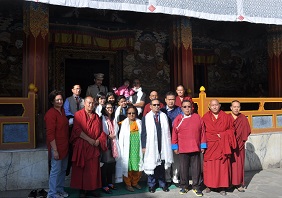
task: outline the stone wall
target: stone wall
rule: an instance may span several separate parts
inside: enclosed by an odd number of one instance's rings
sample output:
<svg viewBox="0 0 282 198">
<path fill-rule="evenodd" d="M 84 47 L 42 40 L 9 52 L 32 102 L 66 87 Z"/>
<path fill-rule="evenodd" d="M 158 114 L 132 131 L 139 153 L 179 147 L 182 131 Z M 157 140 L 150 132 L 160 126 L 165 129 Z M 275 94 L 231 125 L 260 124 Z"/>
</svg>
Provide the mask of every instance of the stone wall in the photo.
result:
<svg viewBox="0 0 282 198">
<path fill-rule="evenodd" d="M 20 189 L 33 189 L 48 188 L 48 157 L 47 149 L 32 149 L 30 150 L 0 151 L 0 191 Z M 246 144 L 246 152 L 245 171 L 251 171 L 264 169 L 277 168 L 281 168 L 282 164 L 282 132 L 273 133 L 255 134 L 250 135 L 248 140 Z M 69 176 L 66 180 L 66 185 L 69 186 Z"/>
</svg>

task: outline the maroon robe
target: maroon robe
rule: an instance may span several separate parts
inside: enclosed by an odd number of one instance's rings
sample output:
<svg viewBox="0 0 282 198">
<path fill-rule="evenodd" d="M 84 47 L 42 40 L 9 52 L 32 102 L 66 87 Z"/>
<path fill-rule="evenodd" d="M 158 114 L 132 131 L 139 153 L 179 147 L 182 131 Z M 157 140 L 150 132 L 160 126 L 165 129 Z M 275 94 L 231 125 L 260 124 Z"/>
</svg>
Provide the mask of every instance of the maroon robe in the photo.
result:
<svg viewBox="0 0 282 198">
<path fill-rule="evenodd" d="M 91 118 L 88 117 L 84 108 L 76 113 L 74 117 L 74 121 L 72 133 L 70 141 L 73 145 L 72 167 L 72 171 L 70 187 L 78 189 L 87 190 L 94 190 L 102 187 L 100 164 L 99 158 L 100 154 L 100 149 L 104 151 L 107 150 L 106 143 L 107 136 L 103 131 L 101 121 L 97 114 L 93 113 Z M 96 140 L 98 139 L 100 143 L 98 147 L 94 146 L 90 144 L 85 140 L 80 137 L 81 132 L 83 132 L 92 139 Z"/>
<path fill-rule="evenodd" d="M 231 173 L 231 166 L 230 162 L 231 150 L 232 148 L 236 148 L 236 141 L 234 133 L 234 129 L 232 120 L 229 115 L 222 111 L 219 112 L 217 120 L 210 110 L 209 111 L 202 118 L 204 122 L 206 129 L 207 149 L 204 155 L 203 173 L 204 179 L 204 183 L 207 187 L 214 188 L 225 187 L 229 187 L 230 183 Z M 219 138 L 218 133 L 220 136 Z"/>
<path fill-rule="evenodd" d="M 184 96 L 182 100 L 181 100 L 179 96 L 176 96 L 175 101 L 175 105 L 181 107 L 183 99 L 184 100 L 188 100 L 193 104 L 192 98 L 188 96 Z"/>
<path fill-rule="evenodd" d="M 245 143 L 247 140 L 251 132 L 251 129 L 248 121 L 245 115 L 240 113 L 236 119 L 233 118 L 232 114 L 230 114 L 231 118 L 232 118 L 235 130 L 235 135 L 237 143 L 238 146 L 233 150 L 232 155 L 231 161 L 232 169 L 232 184 L 236 186 L 240 185 L 244 185 L 244 173 L 245 153 Z"/>
</svg>

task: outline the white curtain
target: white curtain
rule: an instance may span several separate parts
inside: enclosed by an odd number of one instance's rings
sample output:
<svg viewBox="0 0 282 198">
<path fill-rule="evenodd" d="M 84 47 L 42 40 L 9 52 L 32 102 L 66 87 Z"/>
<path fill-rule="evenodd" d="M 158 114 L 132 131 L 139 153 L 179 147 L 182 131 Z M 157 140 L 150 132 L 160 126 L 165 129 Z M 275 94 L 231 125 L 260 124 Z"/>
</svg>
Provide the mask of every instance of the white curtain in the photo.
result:
<svg viewBox="0 0 282 198">
<path fill-rule="evenodd" d="M 193 17 L 203 19 L 219 21 L 244 21 L 254 23 L 275 24 L 282 25 L 282 0 L 25 0 L 28 1 L 32 1 L 40 3 L 45 3 L 49 4 L 82 8 L 85 7 L 99 9 L 119 10 L 140 12 L 149 13 L 160 13 Z"/>
</svg>

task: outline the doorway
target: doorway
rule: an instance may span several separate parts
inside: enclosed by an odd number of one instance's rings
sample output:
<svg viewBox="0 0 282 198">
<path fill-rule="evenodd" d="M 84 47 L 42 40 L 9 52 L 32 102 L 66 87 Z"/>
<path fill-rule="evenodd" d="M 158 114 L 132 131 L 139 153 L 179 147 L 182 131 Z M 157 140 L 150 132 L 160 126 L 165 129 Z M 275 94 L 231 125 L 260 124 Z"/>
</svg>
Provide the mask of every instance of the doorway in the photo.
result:
<svg viewBox="0 0 282 198">
<path fill-rule="evenodd" d="M 81 97 L 85 98 L 87 87 L 90 85 L 94 84 L 94 73 L 103 73 L 104 75 L 103 85 L 108 87 L 109 89 L 109 60 L 87 59 L 65 59 L 65 86 L 66 96 L 70 95 L 73 85 L 78 84 L 80 85 L 82 89 L 81 93 Z"/>
</svg>

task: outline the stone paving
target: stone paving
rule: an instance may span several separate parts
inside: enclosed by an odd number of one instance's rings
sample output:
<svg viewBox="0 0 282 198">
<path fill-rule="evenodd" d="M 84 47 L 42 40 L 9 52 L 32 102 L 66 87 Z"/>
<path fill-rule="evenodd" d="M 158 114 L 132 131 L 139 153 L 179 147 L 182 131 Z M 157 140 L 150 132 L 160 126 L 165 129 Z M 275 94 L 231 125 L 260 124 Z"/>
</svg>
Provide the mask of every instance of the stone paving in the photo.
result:
<svg viewBox="0 0 282 198">
<path fill-rule="evenodd" d="M 204 193 L 204 197 L 209 198 L 222 197 L 245 198 L 282 198 L 282 168 L 277 168 L 275 169 L 268 169 L 260 171 L 254 171 L 246 172 L 245 176 L 246 192 L 242 193 L 235 190 L 232 192 L 227 192 L 227 196 L 223 196 L 216 192 Z M 127 195 L 115 196 L 107 196 L 114 198 L 180 198 L 193 197 L 197 197 L 191 190 L 187 194 L 181 195 L 179 193 L 179 189 L 177 188 L 175 189 L 171 189 L 170 192 L 157 191 L 154 193 L 150 193 L 148 192 L 144 193 Z M 26 190 L 4 191 L 0 192 L 0 198 L 26 198 L 31 189 Z"/>
</svg>

